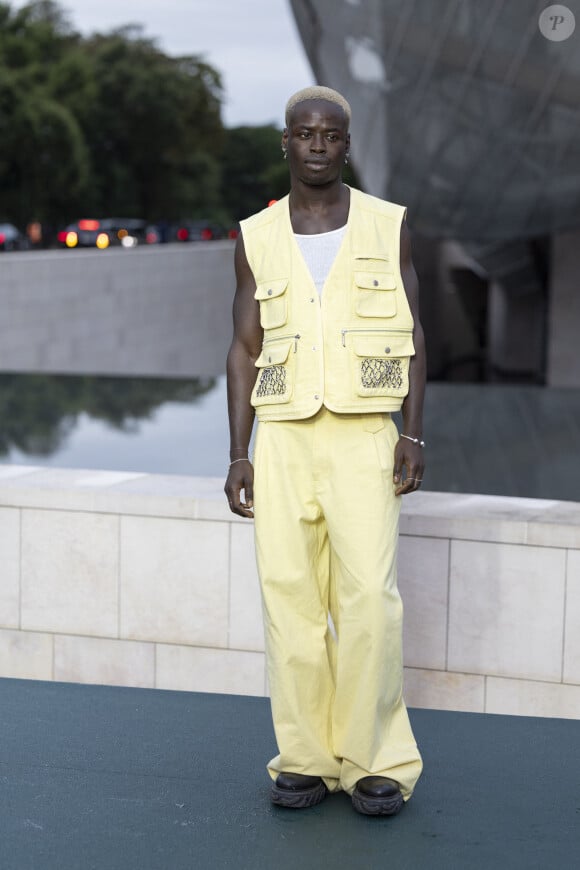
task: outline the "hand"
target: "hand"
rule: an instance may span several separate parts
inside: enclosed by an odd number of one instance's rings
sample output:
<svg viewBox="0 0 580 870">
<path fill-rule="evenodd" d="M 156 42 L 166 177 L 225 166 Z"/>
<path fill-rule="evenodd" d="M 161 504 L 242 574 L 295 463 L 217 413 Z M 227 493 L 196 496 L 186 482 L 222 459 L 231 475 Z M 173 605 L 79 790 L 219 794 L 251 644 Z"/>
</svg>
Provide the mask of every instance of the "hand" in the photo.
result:
<svg viewBox="0 0 580 870">
<path fill-rule="evenodd" d="M 394 495 L 408 494 L 417 491 L 421 485 L 425 466 L 423 448 L 407 439 L 399 438 L 395 448 L 395 454 L 393 478 L 394 485 L 398 485 Z M 406 477 L 403 479 L 403 469 L 406 469 Z"/>
<path fill-rule="evenodd" d="M 253 518 L 253 484 L 254 474 L 253 467 L 249 459 L 242 461 L 237 461 L 230 466 L 224 489 L 232 512 L 246 518 Z M 241 492 L 244 491 L 245 502 L 241 500 Z"/>
</svg>

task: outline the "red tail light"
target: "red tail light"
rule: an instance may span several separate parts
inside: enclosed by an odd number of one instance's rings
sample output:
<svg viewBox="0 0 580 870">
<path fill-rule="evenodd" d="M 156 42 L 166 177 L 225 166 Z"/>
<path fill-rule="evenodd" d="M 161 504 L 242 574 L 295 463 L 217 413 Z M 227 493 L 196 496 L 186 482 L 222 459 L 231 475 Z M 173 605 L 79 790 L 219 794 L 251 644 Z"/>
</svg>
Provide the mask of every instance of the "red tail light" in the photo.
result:
<svg viewBox="0 0 580 870">
<path fill-rule="evenodd" d="M 213 239 L 213 233 L 211 229 L 209 228 L 203 228 L 201 231 L 201 240 L 209 240 Z"/>
<path fill-rule="evenodd" d="M 182 227 L 177 230 L 176 236 L 179 241 L 187 241 L 189 237 L 189 233 L 187 229 Z"/>
<path fill-rule="evenodd" d="M 228 232 L 228 239 L 230 239 L 234 240 L 238 238 L 238 230 L 236 229 L 230 229 Z"/>
<path fill-rule="evenodd" d="M 67 231 L 62 231 L 58 232 L 57 237 L 58 242 L 62 243 L 66 243 L 67 233 Z"/>
<path fill-rule="evenodd" d="M 0 233 L 0 245 L 5 243 L 4 242 L 6 241 L 6 237 L 5 234 Z"/>
<path fill-rule="evenodd" d="M 95 231 L 99 229 L 100 225 L 99 220 L 93 220 L 83 219 L 78 222 L 78 226 L 80 230 Z"/>
</svg>

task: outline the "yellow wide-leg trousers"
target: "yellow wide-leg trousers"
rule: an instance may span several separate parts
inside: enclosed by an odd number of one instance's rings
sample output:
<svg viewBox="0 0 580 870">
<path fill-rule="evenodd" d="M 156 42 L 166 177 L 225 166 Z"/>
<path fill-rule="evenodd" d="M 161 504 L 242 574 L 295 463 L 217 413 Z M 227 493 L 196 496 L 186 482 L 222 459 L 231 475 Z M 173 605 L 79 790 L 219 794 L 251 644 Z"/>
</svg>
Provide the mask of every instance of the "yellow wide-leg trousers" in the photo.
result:
<svg viewBox="0 0 580 870">
<path fill-rule="evenodd" d="M 281 770 L 322 777 L 329 790 L 352 793 L 359 778 L 369 775 L 387 776 L 399 782 L 405 800 L 409 798 L 423 767 L 402 696 L 402 605 L 396 582 L 396 560 L 400 504 L 392 480 L 396 427 L 388 414 L 338 415 L 323 408 L 315 417 L 299 421 L 259 423 L 256 437 L 254 499 L 256 548 L 263 603 L 267 662 L 273 719 L 279 754 L 267 764 L 273 780 Z"/>
</svg>

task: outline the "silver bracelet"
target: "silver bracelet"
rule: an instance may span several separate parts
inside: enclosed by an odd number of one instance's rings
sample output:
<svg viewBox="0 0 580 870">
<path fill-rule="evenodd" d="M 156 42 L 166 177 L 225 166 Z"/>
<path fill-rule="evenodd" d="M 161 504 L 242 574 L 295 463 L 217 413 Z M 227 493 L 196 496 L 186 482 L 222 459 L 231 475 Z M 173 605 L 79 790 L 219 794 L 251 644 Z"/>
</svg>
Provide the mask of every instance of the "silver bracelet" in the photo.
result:
<svg viewBox="0 0 580 870">
<path fill-rule="evenodd" d="M 239 458 L 234 460 L 230 462 L 229 467 L 230 467 L 237 462 L 243 461 L 250 462 L 250 459 L 247 457 L 242 457 L 244 458 Z"/>
<path fill-rule="evenodd" d="M 425 441 L 421 440 L 421 439 L 404 434 L 401 433 L 400 437 L 409 440 L 414 443 L 418 445 L 422 448 L 425 447 Z"/>
</svg>

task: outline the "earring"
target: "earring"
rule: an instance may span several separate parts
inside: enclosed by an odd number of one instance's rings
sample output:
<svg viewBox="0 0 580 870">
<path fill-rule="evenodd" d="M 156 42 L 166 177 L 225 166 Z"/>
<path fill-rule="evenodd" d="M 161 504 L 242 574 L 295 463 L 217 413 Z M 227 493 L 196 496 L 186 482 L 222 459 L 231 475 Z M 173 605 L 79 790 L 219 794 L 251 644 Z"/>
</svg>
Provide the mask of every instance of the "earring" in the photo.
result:
<svg viewBox="0 0 580 870">
<path fill-rule="evenodd" d="M 284 160 L 288 159 L 287 158 L 287 149 L 283 148 L 282 149 L 282 155 Z"/>
<path fill-rule="evenodd" d="M 349 161 L 349 153 L 346 153 L 345 155 L 345 159 L 344 161 L 345 165 L 347 165 Z"/>
</svg>

